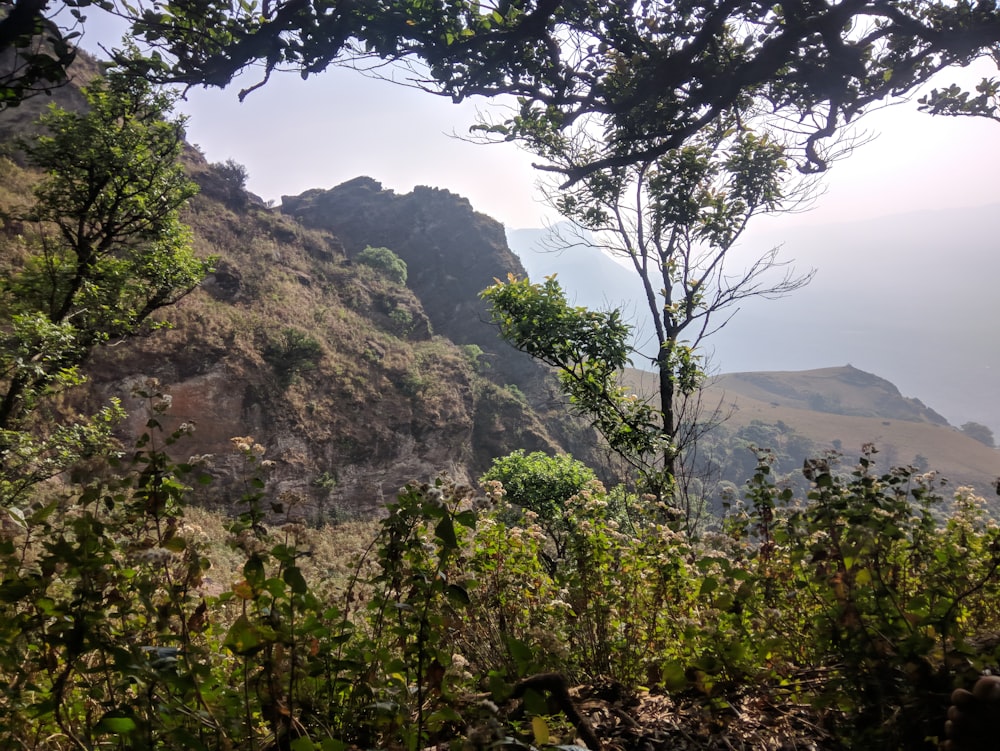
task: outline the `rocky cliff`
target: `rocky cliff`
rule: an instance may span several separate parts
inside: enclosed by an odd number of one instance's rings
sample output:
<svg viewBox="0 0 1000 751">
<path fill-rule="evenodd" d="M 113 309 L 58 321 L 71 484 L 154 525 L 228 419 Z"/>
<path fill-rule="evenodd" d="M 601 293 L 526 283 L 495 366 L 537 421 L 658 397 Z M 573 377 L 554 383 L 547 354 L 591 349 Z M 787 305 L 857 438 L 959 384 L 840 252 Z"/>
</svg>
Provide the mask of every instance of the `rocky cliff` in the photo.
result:
<svg viewBox="0 0 1000 751">
<path fill-rule="evenodd" d="M 90 389 L 76 400 L 79 409 L 92 408 L 114 395 L 125 400 L 132 416 L 120 435 L 125 446 L 141 433 L 146 419 L 146 406 L 129 396 L 134 387 L 154 377 L 172 397 L 171 424 L 194 422 L 196 430 L 172 449 L 178 458 L 211 455 L 212 496 L 218 504 L 232 505 L 241 494 L 243 465 L 229 443 L 232 436 L 253 435 L 276 463 L 271 479 L 304 516 L 326 518 L 373 514 L 407 480 L 427 480 L 442 471 L 469 482 L 497 456 L 516 450 L 567 450 L 597 464 L 592 433 L 570 416 L 548 372 L 498 339 L 477 294 L 495 278 L 523 271 L 505 243 L 502 227 L 448 191 L 424 188 L 399 197 L 365 177 L 328 191 L 313 191 L 285 202 L 280 213 L 237 191 L 220 165 L 209 165 L 194 151 L 188 159 L 191 174 L 202 186 L 187 215 L 199 251 L 216 257 L 215 270 L 199 289 L 166 314 L 173 327 L 148 339 L 102 349 L 89 362 Z M 388 246 L 407 262 L 410 277 L 404 286 L 351 258 L 367 245 Z"/>
<path fill-rule="evenodd" d="M 526 275 L 520 260 L 508 248 L 502 224 L 474 210 L 469 201 L 444 189 L 417 187 L 410 194 L 398 195 L 371 178 L 362 176 L 329 190 L 310 190 L 298 196 L 283 196 L 281 210 L 306 226 L 331 231 L 342 241 L 349 259 L 368 246 L 389 247 L 407 263 L 409 274 L 407 285 L 421 302 L 435 333 L 459 344 L 474 344 L 482 348 L 495 380 L 516 383 L 536 397 L 548 396 L 541 371 L 529 357 L 517 352 L 499 338 L 488 322 L 490 313 L 478 294 L 496 279 L 505 279 L 508 273 Z"/>
<path fill-rule="evenodd" d="M 410 479 L 426 480 L 445 470 L 461 481 L 472 481 L 496 457 L 517 449 L 571 452 L 598 465 L 594 435 L 570 414 L 549 373 L 498 339 L 478 293 L 496 278 L 524 271 L 507 246 L 501 224 L 474 211 L 467 200 L 441 189 L 423 188 L 398 196 L 368 177 L 287 199 L 279 211 L 247 192 L 237 164 L 209 164 L 196 149 L 187 149 L 185 165 L 201 189 L 185 213 L 198 253 L 215 258 L 214 271 L 201 286 L 162 316 L 171 325 L 146 338 L 112 343 L 94 352 L 86 366 L 89 383 L 52 406 L 52 423 L 75 413 L 91 414 L 113 398 L 120 398 L 131 415 L 118 433 L 125 452 L 145 430 L 150 406 L 132 395 L 154 379 L 173 402 L 164 426 L 195 425 L 192 433 L 168 448 L 177 461 L 201 456 L 214 482 L 198 496 L 231 508 L 245 491 L 246 469 L 230 438 L 249 435 L 266 448 L 266 458 L 275 462 L 270 481 L 308 518 L 368 516 Z M 52 100 L 70 110 L 84 106 L 78 86 L 98 72 L 92 60 L 81 53 L 77 76 L 49 96 L 30 100 L 0 121 L 0 215 L 29 201 L 33 177 L 19 158 L 15 137 L 31 135 L 36 117 Z M 408 284 L 401 284 L 352 258 L 367 245 L 389 247 L 408 263 Z M 18 230 L 12 219 L 0 235 L 0 244 L 15 241 Z"/>
</svg>

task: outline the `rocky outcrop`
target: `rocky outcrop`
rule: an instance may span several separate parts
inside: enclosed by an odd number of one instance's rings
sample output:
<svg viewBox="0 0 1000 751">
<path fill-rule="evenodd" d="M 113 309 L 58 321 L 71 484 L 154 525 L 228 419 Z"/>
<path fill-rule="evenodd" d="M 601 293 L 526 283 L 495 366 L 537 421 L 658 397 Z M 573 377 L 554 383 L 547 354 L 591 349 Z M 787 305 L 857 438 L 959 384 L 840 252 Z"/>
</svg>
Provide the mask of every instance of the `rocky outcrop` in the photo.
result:
<svg viewBox="0 0 1000 751">
<path fill-rule="evenodd" d="M 545 378 L 531 358 L 516 351 L 500 339 L 489 321 L 489 309 L 478 295 L 496 279 L 505 279 L 510 272 L 524 277 L 525 271 L 516 255 L 508 248 L 502 224 L 474 210 L 468 200 L 446 190 L 419 186 L 408 194 L 398 195 L 371 178 L 361 176 L 329 190 L 313 189 L 297 196 L 283 196 L 281 210 L 307 226 L 330 231 L 342 240 L 349 258 L 369 246 L 390 248 L 407 263 L 409 274 L 407 285 L 421 302 L 435 332 L 459 344 L 475 344 L 486 352 L 496 381 L 518 384 L 535 398 L 543 398 L 541 386 Z"/>
<path fill-rule="evenodd" d="M 198 249 L 216 257 L 214 270 L 198 289 L 165 314 L 174 326 L 145 339 L 99 350 L 88 365 L 92 386 L 75 406 L 93 411 L 113 396 L 122 399 L 131 414 L 120 434 L 125 447 L 145 431 L 149 405 L 131 396 L 134 387 L 154 377 L 173 400 L 164 423 L 168 431 L 185 422 L 195 429 L 168 449 L 179 462 L 197 456 L 213 482 L 195 492 L 205 502 L 234 509 L 247 487 L 247 468 L 229 439 L 249 435 L 266 448 L 271 487 L 295 513 L 313 520 L 375 515 L 406 481 L 431 479 L 443 471 L 462 482 L 472 482 L 496 457 L 517 449 L 570 452 L 597 463 L 592 434 L 571 417 L 548 372 L 499 340 L 477 293 L 496 277 L 521 268 L 506 246 L 501 225 L 473 211 L 468 202 L 446 191 L 423 189 L 398 197 L 364 177 L 332 191 L 314 191 L 286 202 L 285 214 L 208 190 L 196 198 L 187 215 Z M 367 245 L 390 247 L 408 263 L 408 285 L 401 285 L 350 258 Z M 196 179 L 212 169 L 194 156 L 189 167 Z"/>
<path fill-rule="evenodd" d="M 148 430 L 149 404 L 132 393 L 154 379 L 173 402 L 147 447 L 164 448 L 180 463 L 194 456 L 211 485 L 194 485 L 196 499 L 234 509 L 248 486 L 247 468 L 230 438 L 249 435 L 266 449 L 272 488 L 303 517 L 326 518 L 374 514 L 406 481 L 431 479 L 444 470 L 460 481 L 472 481 L 495 457 L 517 449 L 571 452 L 596 462 L 592 434 L 572 419 L 549 373 L 499 339 L 478 294 L 496 278 L 524 271 L 507 246 L 502 225 L 474 211 L 468 201 L 445 190 L 423 187 L 400 197 L 369 178 L 358 178 L 330 191 L 315 190 L 287 200 L 278 212 L 244 190 L 245 172 L 239 164 L 211 165 L 192 147 L 183 156 L 184 166 L 202 189 L 185 212 L 197 253 L 214 258 L 214 269 L 198 289 L 163 313 L 168 326 L 143 337 L 98 348 L 86 364 L 89 384 L 52 407 L 52 424 L 75 413 L 93 414 L 112 398 L 120 399 L 130 414 L 118 433 L 125 453 Z M 368 245 L 389 247 L 408 263 L 408 285 L 400 284 L 352 258 Z M 25 102 L 0 130 L 0 139 L 29 134 L 42 99 Z M 11 164 L 5 200 L 28 199 L 32 176 Z M 93 65 L 52 96 L 69 109 L 85 106 L 76 84 L 97 72 Z M 165 437 L 182 423 L 195 429 L 168 446 Z"/>
</svg>

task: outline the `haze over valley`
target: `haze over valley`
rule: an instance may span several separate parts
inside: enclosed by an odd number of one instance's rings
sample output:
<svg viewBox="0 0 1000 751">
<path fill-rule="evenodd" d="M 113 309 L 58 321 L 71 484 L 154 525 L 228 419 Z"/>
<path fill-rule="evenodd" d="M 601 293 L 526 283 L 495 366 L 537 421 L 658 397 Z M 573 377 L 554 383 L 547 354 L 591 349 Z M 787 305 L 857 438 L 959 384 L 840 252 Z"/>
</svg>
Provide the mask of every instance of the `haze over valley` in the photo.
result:
<svg viewBox="0 0 1000 751">
<path fill-rule="evenodd" d="M 734 273 L 775 245 L 782 245 L 780 259 L 792 262 L 798 272 L 817 270 L 810 285 L 781 300 L 747 300 L 723 328 L 703 343 L 713 373 L 805 370 L 848 364 L 892 381 L 906 396 L 917 397 L 957 426 L 969 421 L 981 422 L 1000 434 L 1000 341 L 996 334 L 1000 303 L 995 287 L 1000 271 L 996 240 L 1000 233 L 1000 204 L 919 212 L 818 226 L 779 227 L 777 220 L 765 217 L 750 227 L 728 267 Z M 546 250 L 546 229 L 508 230 L 508 241 L 534 280 L 555 273 L 575 304 L 602 308 L 623 305 L 637 323 L 636 341 L 644 342 L 643 323 L 647 319 L 637 276 L 594 248 L 574 247 L 558 252 Z"/>
</svg>

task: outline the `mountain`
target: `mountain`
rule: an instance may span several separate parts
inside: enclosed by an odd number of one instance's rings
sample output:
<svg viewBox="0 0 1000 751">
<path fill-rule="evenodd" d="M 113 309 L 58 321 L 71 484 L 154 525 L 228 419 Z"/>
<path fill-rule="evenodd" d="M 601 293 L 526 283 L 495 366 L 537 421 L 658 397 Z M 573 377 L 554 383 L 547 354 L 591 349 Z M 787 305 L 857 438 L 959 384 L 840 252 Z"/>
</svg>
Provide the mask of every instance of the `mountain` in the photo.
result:
<svg viewBox="0 0 1000 751">
<path fill-rule="evenodd" d="M 486 322 L 477 293 L 486 280 L 521 268 L 506 246 L 500 224 L 473 211 L 466 201 L 445 191 L 421 190 L 399 197 L 368 178 L 286 201 L 281 210 L 267 208 L 246 196 L 234 203 L 232 189 L 219 182 L 219 169 L 192 153 L 188 170 L 203 187 L 184 219 L 192 226 L 199 251 L 219 257 L 214 272 L 197 291 L 166 313 L 173 329 L 96 353 L 90 364 L 89 407 L 115 395 L 126 400 L 133 416 L 122 437 L 125 444 L 141 432 L 146 414 L 129 395 L 134 385 L 154 376 L 172 396 L 172 420 L 196 422 L 196 431 L 181 444 L 187 454 L 215 456 L 217 499 L 233 498 L 241 464 L 230 448 L 231 436 L 253 435 L 276 463 L 272 479 L 310 518 L 369 516 L 406 481 L 430 479 L 442 471 L 469 483 L 495 458 L 516 449 L 566 451 L 598 463 L 592 433 L 562 407 L 551 375 L 527 357 L 510 349 Z M 409 263 L 409 285 L 396 284 L 352 258 L 367 244 L 388 245 Z M 294 343 L 303 339 L 319 345 L 315 358 L 297 363 Z M 338 207 L 352 219 L 341 235 L 303 223 L 338 225 Z M 462 247 L 469 253 L 464 266 L 448 254 Z"/>
<path fill-rule="evenodd" d="M 848 366 L 796 372 L 763 372 L 724 374 L 710 380 L 712 389 L 768 402 L 773 406 L 847 416 L 887 418 L 912 422 L 926 422 L 936 425 L 948 425 L 948 421 L 916 399 L 903 397 L 897 387 L 884 378 Z"/>
<path fill-rule="evenodd" d="M 718 423 L 699 440 L 698 453 L 702 462 L 697 473 L 718 480 L 726 480 L 739 486 L 754 472 L 755 458 L 749 446 L 774 449 L 779 475 L 795 473 L 805 460 L 834 450 L 842 455 L 844 463 L 853 464 L 868 443 L 878 449 L 874 459 L 882 472 L 896 466 L 914 466 L 921 470 L 934 469 L 953 486 L 971 485 L 997 508 L 995 488 L 1000 469 L 1000 449 L 991 448 L 950 426 L 944 418 L 918 400 L 902 396 L 895 384 L 849 365 L 804 371 L 779 371 L 725 374 L 711 379 L 698 397 L 699 420 Z M 656 393 L 656 377 L 647 371 L 629 370 L 625 382 L 638 394 L 647 398 Z"/>
<path fill-rule="evenodd" d="M 993 287 L 1000 274 L 1000 256 L 995 247 L 1000 232 L 1000 204 L 925 212 L 821 226 L 779 229 L 768 216 L 761 219 L 732 254 L 733 270 L 777 244 L 782 246 L 781 257 L 818 272 L 810 286 L 780 300 L 748 300 L 723 329 L 704 342 L 713 372 L 737 372 L 816 369 L 841 361 L 887 378 L 908 394 L 917 395 L 956 425 L 969 421 L 984 423 L 1000 435 L 1000 339 L 997 335 L 1000 300 Z M 539 246 L 544 230 L 509 231 L 510 244 L 534 279 L 556 273 L 578 304 L 596 308 L 625 303 L 627 311 L 638 311 L 637 322 L 645 321 L 638 284 L 632 272 L 592 248 L 572 248 L 559 253 L 546 252 Z"/>
<path fill-rule="evenodd" d="M 568 452 L 594 467 L 604 466 L 594 433 L 569 410 L 550 372 L 499 339 L 478 293 L 507 273 L 540 275 L 540 267 L 560 259 L 559 274 L 577 293 L 577 304 L 614 305 L 627 298 L 635 277 L 591 248 L 517 260 L 500 225 L 448 190 L 424 187 L 399 195 L 367 177 L 285 198 L 275 209 L 246 192 L 228 165 L 211 164 L 193 147 L 185 154 L 185 168 L 202 189 L 184 214 L 199 254 L 216 257 L 214 271 L 199 288 L 164 313 L 172 328 L 96 350 L 87 364 L 88 385 L 59 401 L 57 417 L 92 412 L 113 397 L 121 398 L 131 415 L 119 434 L 125 448 L 145 431 L 148 404 L 132 394 L 153 378 L 173 399 L 167 427 L 193 423 L 195 430 L 172 448 L 177 458 L 209 457 L 214 502 L 229 508 L 243 491 L 245 468 L 229 439 L 249 435 L 266 448 L 275 488 L 307 518 L 324 519 L 375 514 L 400 485 L 447 471 L 461 481 L 472 481 L 497 457 L 517 449 Z M 731 407 L 725 430 L 758 429 L 752 421 L 789 427 L 776 436 L 788 447 L 790 429 L 809 437 L 795 444 L 804 451 L 839 439 L 846 452 L 906 425 L 936 432 L 941 450 L 893 442 L 901 462 L 921 456 L 934 460 L 969 439 L 944 425 L 939 414 L 900 394 L 891 383 L 853 367 L 809 375 L 746 373 L 720 380 L 717 400 Z M 1 212 L 24 200 L 34 179 L 11 148 L 2 168 Z M 398 284 L 357 259 L 367 246 L 388 247 L 408 265 L 407 284 Z M 52 94 L 64 106 L 78 106 L 80 96 L 71 84 Z M 0 227 L 0 242 L 16 240 L 17 224 Z M 779 326 L 764 337 L 778 350 Z"/>
<path fill-rule="evenodd" d="M 524 271 L 507 246 L 501 224 L 474 211 L 467 200 L 446 191 L 426 187 L 398 196 L 368 177 L 287 199 L 281 208 L 271 208 L 246 192 L 231 165 L 209 164 L 195 148 L 184 154 L 185 169 L 201 189 L 184 213 L 198 255 L 215 257 L 214 270 L 199 288 L 162 313 L 170 328 L 94 350 L 85 366 L 89 382 L 53 405 L 57 422 L 75 413 L 91 414 L 112 398 L 120 398 L 130 415 L 118 434 L 126 450 L 145 431 L 149 404 L 133 394 L 153 378 L 172 399 L 166 429 L 185 423 L 195 429 L 170 449 L 177 460 L 204 457 L 214 481 L 206 492 L 220 505 L 231 506 L 247 482 L 243 460 L 230 444 L 233 437 L 251 435 L 274 463 L 269 479 L 302 516 L 318 519 L 370 516 L 406 482 L 428 480 L 445 470 L 460 482 L 471 482 L 497 457 L 516 449 L 570 452 L 591 464 L 601 464 L 593 432 L 565 409 L 552 374 L 499 339 L 477 294 L 495 278 Z M 0 157 L 0 216 L 29 199 L 33 173 L 18 162 L 17 147 L 8 140 Z M 400 284 L 354 258 L 366 245 L 387 246 L 408 262 L 409 284 Z M 53 92 L 52 100 L 71 109 L 80 105 L 79 91 L 72 83 Z M 12 220 L 0 225 L 0 245 L 18 242 L 21 225 Z M 31 100 L 15 119 L 40 105 L 42 100 Z"/>
<path fill-rule="evenodd" d="M 933 469 L 950 482 L 951 487 L 973 485 L 996 509 L 996 480 L 1000 472 L 1000 450 L 986 446 L 952 427 L 937 413 L 925 407 L 919 400 L 903 397 L 894 385 L 883 379 L 848 365 L 801 372 L 768 372 L 729 374 L 713 380 L 703 396 L 704 404 L 721 404 L 725 416 L 724 428 L 732 434 L 761 425 L 771 425 L 802 438 L 810 456 L 818 456 L 829 450 L 837 450 L 848 464 L 860 457 L 864 444 L 871 444 L 879 451 L 875 458 L 882 471 L 894 466 L 912 465 L 922 470 Z M 796 456 L 786 470 L 799 467 L 804 456 Z"/>
</svg>

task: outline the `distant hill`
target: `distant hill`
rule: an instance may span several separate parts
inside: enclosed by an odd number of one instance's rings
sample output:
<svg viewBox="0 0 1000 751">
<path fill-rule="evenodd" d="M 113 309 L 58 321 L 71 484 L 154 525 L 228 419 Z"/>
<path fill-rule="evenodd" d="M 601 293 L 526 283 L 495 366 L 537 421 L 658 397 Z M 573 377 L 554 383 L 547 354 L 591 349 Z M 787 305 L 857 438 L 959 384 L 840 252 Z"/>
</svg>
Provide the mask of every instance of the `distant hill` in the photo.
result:
<svg viewBox="0 0 1000 751">
<path fill-rule="evenodd" d="M 1000 474 L 1000 450 L 990 448 L 948 425 L 944 418 L 915 399 L 903 397 L 897 388 L 887 380 L 848 365 L 808 371 L 740 373 L 723 375 L 711 380 L 700 396 L 704 414 L 718 408 L 722 424 L 705 439 L 705 447 L 725 445 L 727 466 L 720 469 L 722 475 L 738 484 L 748 478 L 753 466 L 752 458 L 732 444 L 747 441 L 764 448 L 784 449 L 783 473 L 797 469 L 805 456 L 818 456 L 829 449 L 841 452 L 848 464 L 859 458 L 863 444 L 873 443 L 879 451 L 876 457 L 881 469 L 902 465 L 937 470 L 953 486 L 971 484 L 995 504 L 994 482 Z M 647 396 L 655 392 L 656 380 L 652 372 L 629 370 L 626 380 L 638 393 Z"/>
<path fill-rule="evenodd" d="M 848 416 L 889 418 L 914 422 L 928 422 L 938 425 L 948 425 L 948 421 L 917 399 L 903 397 L 896 386 L 882 378 L 848 365 L 800 372 L 765 372 L 724 374 L 711 380 L 712 389 L 765 401 L 774 406 Z"/>
<path fill-rule="evenodd" d="M 889 379 L 906 394 L 915 395 L 956 425 L 969 421 L 984 423 L 1000 435 L 1000 297 L 994 289 L 1000 270 L 996 239 L 1000 234 L 1000 204 L 923 212 L 819 226 L 781 229 L 767 216 L 753 224 L 733 255 L 731 269 L 777 245 L 782 245 L 781 258 L 794 261 L 800 270 L 817 269 L 813 283 L 785 299 L 745 301 L 731 322 L 705 342 L 714 372 L 792 371 L 813 369 L 846 362 Z M 626 312 L 636 311 L 641 292 L 633 272 L 591 248 L 576 247 L 557 253 L 544 251 L 545 230 L 509 230 L 509 242 L 533 279 L 556 273 L 576 304 L 594 307 L 625 304 Z M 641 326 L 648 315 L 640 308 L 638 343 L 644 342 Z"/>
</svg>

